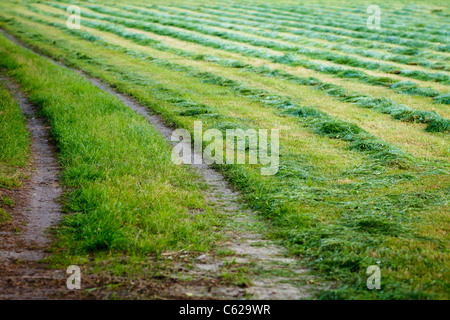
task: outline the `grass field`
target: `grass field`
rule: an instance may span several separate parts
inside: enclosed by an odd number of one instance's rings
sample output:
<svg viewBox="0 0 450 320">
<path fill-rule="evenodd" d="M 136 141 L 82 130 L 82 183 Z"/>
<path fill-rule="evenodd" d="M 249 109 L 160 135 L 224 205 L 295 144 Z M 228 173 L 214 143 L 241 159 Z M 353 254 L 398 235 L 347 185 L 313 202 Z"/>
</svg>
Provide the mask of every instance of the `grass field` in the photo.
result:
<svg viewBox="0 0 450 320">
<path fill-rule="evenodd" d="M 24 169 L 29 159 L 29 139 L 25 124 L 24 118 L 19 107 L 10 94 L 3 86 L 3 83 L 0 82 L 0 141 L 2 142 L 0 146 L 0 188 L 8 189 L 22 187 L 21 180 L 24 176 Z M 0 225 L 9 223 L 11 219 L 10 214 L 2 208 L 8 208 L 15 203 L 6 195 L 0 197 Z"/>
<path fill-rule="evenodd" d="M 256 212 L 268 227 L 265 235 L 283 246 L 320 280 L 333 284 L 315 295 L 323 299 L 450 299 L 449 249 L 450 213 L 448 206 L 450 187 L 450 53 L 449 10 L 444 1 L 406 3 L 392 0 L 382 3 L 381 30 L 368 30 L 365 1 L 338 2 L 248 1 L 99 1 L 24 1 L 7 0 L 0 2 L 0 28 L 36 51 L 25 50 L 0 33 L 0 70 L 17 81 L 47 119 L 58 148 L 58 159 L 66 192 L 63 201 L 67 214 L 55 235 L 54 254 L 49 260 L 55 268 L 70 264 L 94 264 L 97 270 L 123 270 L 113 262 L 105 263 L 111 256 L 126 254 L 138 259 L 184 249 L 195 253 L 215 251 L 215 243 L 226 235 L 211 230 L 220 230 L 228 219 L 207 202 L 204 195 L 205 186 L 188 166 L 177 166 L 171 162 L 171 148 L 158 131 L 132 110 L 73 71 L 51 63 L 46 57 L 80 70 L 131 97 L 165 119 L 173 127 L 194 132 L 194 121 L 202 121 L 204 129 L 280 129 L 280 167 L 275 176 L 260 175 L 261 165 L 243 164 L 214 165 L 234 188 L 241 191 L 247 207 Z M 12 97 L 0 85 L 0 188 L 20 186 L 20 167 L 25 167 L 30 155 L 24 121 Z M 366 269 L 372 265 L 380 266 L 382 290 L 368 290 Z M 81 6 L 81 29 L 67 28 L 67 7 L 72 4 Z M 0 224 L 10 219 L 0 202 Z M 242 281 L 246 270 L 235 273 L 233 281 Z M 130 279 L 140 272 L 127 270 Z"/>
</svg>

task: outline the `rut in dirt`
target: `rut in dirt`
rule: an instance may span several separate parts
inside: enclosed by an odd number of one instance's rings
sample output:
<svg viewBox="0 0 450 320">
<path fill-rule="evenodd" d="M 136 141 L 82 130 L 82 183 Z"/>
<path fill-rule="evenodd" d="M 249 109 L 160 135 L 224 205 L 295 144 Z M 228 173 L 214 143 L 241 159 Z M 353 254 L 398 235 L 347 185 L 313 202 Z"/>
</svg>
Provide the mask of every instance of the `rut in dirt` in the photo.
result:
<svg viewBox="0 0 450 320">
<path fill-rule="evenodd" d="M 220 257 L 213 253 L 206 254 L 199 257 L 193 265 L 187 267 L 181 264 L 177 267 L 184 273 L 198 280 L 198 285 L 175 284 L 162 290 L 161 296 L 172 296 L 175 291 L 177 297 L 185 295 L 190 298 L 199 298 L 230 299 L 243 298 L 266 299 L 310 299 L 316 291 L 320 289 L 300 259 L 287 257 L 286 249 L 269 240 L 260 232 L 253 231 L 267 229 L 267 222 L 262 222 L 257 213 L 243 207 L 242 202 L 242 195 L 231 187 L 220 173 L 205 163 L 191 165 L 209 186 L 206 196 L 210 205 L 228 217 L 227 228 L 228 240 L 218 244 L 218 249 L 231 250 L 236 253 L 231 257 Z M 117 91 L 107 84 L 86 74 L 80 70 L 74 69 L 38 52 L 33 48 L 8 33 L 2 31 L 11 41 L 44 57 L 56 64 L 78 73 L 97 87 L 115 96 L 126 105 L 144 117 L 170 142 L 170 138 L 174 129 L 165 124 L 164 119 L 130 97 Z M 255 266 L 259 273 L 251 278 L 252 283 L 248 288 L 223 286 L 219 284 L 212 287 L 201 283 L 203 278 L 216 278 L 226 263 L 235 263 Z M 190 144 L 192 157 L 196 156 L 195 151 Z"/>
<path fill-rule="evenodd" d="M 11 230 L 12 226 L 1 232 L 0 245 L 0 299 L 43 299 L 65 289 L 63 282 L 64 274 L 60 271 L 49 271 L 43 264 L 36 262 L 49 254 L 46 252 L 51 240 L 48 230 L 60 221 L 61 209 L 59 198 L 62 194 L 62 189 L 59 183 L 60 168 L 56 159 L 56 147 L 52 141 L 45 119 L 40 116 L 38 108 L 30 102 L 19 86 L 6 75 L 0 73 L 0 80 L 19 104 L 26 119 L 31 141 L 31 163 L 28 169 L 29 179 L 23 182 L 23 186 L 16 190 L 2 190 L 15 200 L 15 205 L 12 211 L 12 224 L 16 229 Z"/>
</svg>

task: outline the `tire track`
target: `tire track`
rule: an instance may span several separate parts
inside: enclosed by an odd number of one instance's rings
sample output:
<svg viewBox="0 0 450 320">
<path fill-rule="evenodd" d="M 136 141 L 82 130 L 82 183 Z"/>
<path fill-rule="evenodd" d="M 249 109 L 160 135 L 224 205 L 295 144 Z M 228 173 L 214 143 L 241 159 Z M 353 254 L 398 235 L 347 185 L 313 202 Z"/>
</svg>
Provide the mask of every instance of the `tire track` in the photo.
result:
<svg viewBox="0 0 450 320">
<path fill-rule="evenodd" d="M 19 86 L 7 76 L 0 73 L 0 80 L 19 104 L 27 120 L 27 127 L 30 134 L 32 159 L 28 169 L 30 177 L 23 183 L 23 187 L 17 190 L 8 190 L 8 192 L 15 200 L 12 216 L 12 223 L 15 227 L 15 231 L 3 231 L 0 240 L 1 247 L 0 254 L 0 299 L 43 299 L 52 296 L 65 287 L 61 282 L 64 278 L 64 274 L 59 271 L 48 271 L 43 264 L 36 262 L 47 256 L 46 250 L 51 240 L 47 230 L 59 222 L 61 213 L 61 205 L 57 200 L 62 194 L 62 189 L 59 183 L 59 178 L 60 169 L 56 159 L 56 148 L 51 139 L 48 127 L 44 118 L 40 117 L 38 108 L 30 102 Z"/>
<path fill-rule="evenodd" d="M 200 283 L 195 285 L 176 284 L 165 289 L 169 297 L 175 292 L 187 297 L 200 298 L 232 299 L 248 297 L 256 299 L 304 299 L 311 298 L 315 291 L 321 288 L 322 284 L 318 286 L 309 274 L 309 270 L 303 267 L 299 259 L 289 258 L 285 249 L 274 242 L 265 238 L 263 234 L 253 230 L 267 230 L 267 223 L 260 220 L 256 212 L 243 208 L 241 194 L 233 189 L 219 172 L 203 162 L 202 164 L 192 164 L 193 169 L 199 174 L 209 187 L 205 194 L 208 201 L 215 209 L 229 217 L 226 223 L 227 240 L 217 244 L 218 249 L 235 252 L 232 256 L 221 257 L 213 253 L 209 253 L 193 259 L 187 264 L 180 263 L 176 268 L 195 279 L 192 283 Z M 112 94 L 129 107 L 147 119 L 150 125 L 155 127 L 169 143 L 171 135 L 174 129 L 165 124 L 164 119 L 130 97 L 117 91 L 107 84 L 86 74 L 80 70 L 74 69 L 45 55 L 41 54 L 38 50 L 0 29 L 3 34 L 16 44 L 32 51 L 69 70 L 76 72 L 102 90 Z M 249 288 L 217 286 L 212 287 L 202 284 L 202 279 L 207 278 L 216 279 L 225 266 L 229 263 L 252 267 L 251 280 L 252 284 Z M 196 152 L 189 144 L 193 158 Z M 169 252 L 166 258 L 173 258 Z"/>
</svg>

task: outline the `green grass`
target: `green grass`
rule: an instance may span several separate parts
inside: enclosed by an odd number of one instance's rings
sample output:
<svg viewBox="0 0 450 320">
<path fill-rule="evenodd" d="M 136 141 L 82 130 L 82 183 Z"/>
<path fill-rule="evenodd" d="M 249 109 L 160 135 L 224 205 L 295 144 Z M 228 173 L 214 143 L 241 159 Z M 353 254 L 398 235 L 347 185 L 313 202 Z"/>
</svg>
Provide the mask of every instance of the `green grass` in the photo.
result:
<svg viewBox="0 0 450 320">
<path fill-rule="evenodd" d="M 272 222 L 270 236 L 281 241 L 322 279 L 334 281 L 335 289 L 319 293 L 318 298 L 342 299 L 448 299 L 449 227 L 449 161 L 413 157 L 385 143 L 376 135 L 368 136 L 364 129 L 336 117 L 331 117 L 315 107 L 301 104 L 298 99 L 242 84 L 224 75 L 203 72 L 132 50 L 105 45 L 100 38 L 82 30 L 63 33 L 57 25 L 49 26 L 17 17 L 17 21 L 3 20 L 1 26 L 47 55 L 81 69 L 126 93 L 160 114 L 170 123 L 192 131 L 193 120 L 203 120 L 206 127 L 272 128 L 280 126 L 288 133 L 281 136 L 280 170 L 276 176 L 262 177 L 257 166 L 226 165 L 217 167 L 234 186 L 242 190 L 247 204 Z M 208 226 L 217 222 L 209 214 L 192 221 L 185 213 L 191 208 L 208 210 L 190 173 L 179 167 L 173 167 L 167 159 L 168 147 L 144 121 L 109 96 L 94 88 L 79 77 L 11 44 L 2 37 L 2 63 L 11 70 L 49 119 L 61 150 L 64 182 L 73 189 L 67 197 L 67 210 L 79 213 L 67 218 L 59 236 L 72 252 L 99 252 L 98 256 L 113 254 L 122 250 L 140 253 L 153 252 L 192 243 L 198 250 L 208 248 Z M 383 104 L 383 97 L 370 97 L 377 100 L 353 101 L 404 121 L 428 123 L 427 114 Z M 379 264 L 382 274 L 382 291 L 371 291 L 366 288 L 366 267 Z M 137 266 L 113 263 L 101 268 L 112 268 L 121 274 L 126 270 L 135 275 Z M 128 32 L 128 37 L 141 44 L 165 46 Z M 226 273 L 222 276 L 238 283 L 247 283 L 247 278 Z M 340 93 L 339 88 L 323 86 L 331 95 Z M 443 133 L 424 133 L 447 141 Z M 142 203 L 154 203 L 157 198 L 158 207 L 144 207 Z M 136 240 L 131 234 L 140 236 L 141 230 L 146 239 Z M 423 144 L 424 152 L 432 149 L 429 142 Z M 415 90 L 407 84 L 402 84 L 401 90 Z M 86 254 L 71 258 L 87 261 Z M 64 263 L 66 256 L 60 254 L 57 261 Z M 173 196 L 174 189 L 187 197 Z M 407 165 L 397 161 L 407 156 Z M 445 126 L 432 131 L 446 132 Z M 414 133 L 407 131 L 404 140 Z M 58 83 L 57 89 L 47 84 Z M 235 49 L 236 54 L 247 54 Z M 176 37 L 177 33 L 165 34 Z"/>
<path fill-rule="evenodd" d="M 320 72 L 331 74 L 343 78 L 354 78 L 363 82 L 379 86 L 385 86 L 402 93 L 422 96 L 437 97 L 444 93 L 431 88 L 425 88 L 414 83 L 414 88 L 406 90 L 401 87 L 394 87 L 400 80 L 385 76 L 372 76 L 360 70 L 343 68 L 339 65 L 327 65 L 304 59 L 300 55 L 305 55 L 311 58 L 321 58 L 339 63 L 360 67 L 368 63 L 346 56 L 340 56 L 332 52 L 328 53 L 321 53 L 316 50 L 310 51 L 304 48 L 245 35 L 238 33 L 232 33 L 174 19 L 170 19 L 140 15 L 96 5 L 82 4 L 88 8 L 103 15 L 86 12 L 84 16 L 105 20 L 123 25 L 174 37 L 184 40 L 251 56 L 267 59 L 277 63 L 286 64 L 293 66 L 300 66 Z M 404 75 L 418 78 L 422 80 L 430 80 L 427 72 L 409 71 L 404 73 Z M 191 31 L 196 31 L 196 33 L 188 33 L 179 29 L 176 30 L 166 26 L 172 26 Z M 385 71 L 394 71 L 398 69 L 388 67 Z M 224 43 L 222 39 L 230 40 L 234 42 Z M 64 5 L 52 4 L 57 7 L 64 8 Z M 253 47 L 245 47 L 240 44 L 249 44 Z M 267 49 L 272 49 L 280 52 L 273 53 Z M 437 74 L 437 78 L 432 76 L 436 80 L 442 77 Z"/>
<path fill-rule="evenodd" d="M 276 38 L 290 40 L 299 40 L 310 46 L 325 48 L 372 58 L 391 61 L 407 65 L 418 65 L 433 69 L 447 70 L 449 68 L 445 64 L 434 62 L 427 59 L 431 57 L 439 59 L 441 55 L 428 53 L 417 48 L 397 48 L 390 45 L 379 43 L 374 45 L 373 41 L 362 39 L 356 39 L 338 35 L 334 35 L 327 32 L 332 30 L 302 22 L 283 21 L 279 19 L 272 21 L 254 15 L 226 12 L 219 7 L 208 6 L 204 6 L 194 9 L 190 6 L 169 7 L 152 5 L 145 8 L 158 10 L 158 11 L 178 16 L 184 19 L 192 18 L 201 19 L 202 23 L 206 19 L 207 23 L 217 20 L 223 22 L 220 26 L 227 29 L 236 30 L 249 31 L 262 36 L 267 35 Z M 327 40 L 325 41 L 317 41 L 312 39 Z M 445 41 L 441 37 L 436 40 Z M 247 27 L 242 29 L 242 25 Z M 359 25 L 358 29 L 363 29 Z M 370 50 L 374 48 L 379 50 Z"/>
<path fill-rule="evenodd" d="M 60 244 L 74 252 L 89 252 L 99 250 L 111 250 L 154 253 L 169 249 L 188 246 L 193 250 L 205 250 L 214 236 L 205 236 L 205 232 L 214 222 L 212 211 L 206 207 L 201 191 L 195 182 L 196 176 L 184 168 L 173 165 L 170 160 L 170 147 L 155 129 L 148 125 L 145 119 L 131 111 L 116 99 L 98 89 L 81 77 L 36 55 L 13 44 L 1 35 L 1 67 L 6 68 L 28 93 L 32 102 L 38 105 L 49 121 L 60 152 L 58 158 L 63 167 L 62 178 L 64 184 L 72 190 L 66 195 L 66 211 L 76 214 L 67 216 L 60 231 Z M 203 215 L 190 215 L 191 210 L 205 211 Z"/>
<path fill-rule="evenodd" d="M 0 228 L 3 225 L 8 224 L 11 220 L 11 215 L 7 212 L 1 208 L 0 209 Z"/>
<path fill-rule="evenodd" d="M 29 134 L 26 128 L 26 121 L 22 113 L 19 105 L 14 99 L 11 94 L 4 86 L 0 79 L 0 227 L 11 222 L 11 214 L 7 211 L 14 206 L 14 200 L 7 196 L 2 196 L 2 189 L 17 189 L 21 187 L 24 177 L 24 168 L 28 163 L 30 155 L 30 141 Z"/>
<path fill-rule="evenodd" d="M 374 34 L 367 30 L 366 26 L 361 24 L 361 20 L 349 22 L 347 17 L 343 18 L 336 10 L 324 11 L 315 9 L 314 11 L 303 7 L 301 5 L 286 7 L 280 10 L 271 6 L 266 6 L 256 7 L 237 3 L 226 6 L 225 11 L 244 16 L 250 19 L 255 18 L 255 12 L 260 19 L 265 19 L 265 21 L 276 21 L 285 25 L 289 22 L 293 26 L 316 31 L 322 31 L 333 34 L 347 36 L 358 39 L 366 39 L 386 43 L 400 44 L 414 48 L 419 47 L 430 47 L 436 50 L 445 52 L 449 50 L 441 43 L 445 41 L 445 37 L 441 37 L 442 32 L 434 30 L 429 31 L 434 35 L 424 34 L 427 30 L 420 30 L 425 32 L 421 32 L 413 31 L 405 32 L 406 27 L 402 20 L 400 24 L 397 16 L 396 21 L 391 20 L 389 24 L 392 28 L 385 28 Z M 203 5 L 201 8 L 211 8 L 224 11 L 224 7 Z M 361 13 L 366 17 L 366 13 L 362 9 Z M 397 30 L 392 27 L 396 24 Z M 329 28 L 329 26 L 338 28 L 339 29 Z M 384 13 L 387 8 L 383 8 Z M 429 41 L 438 43 L 429 43 Z M 360 6 L 357 10 L 361 10 Z"/>
<path fill-rule="evenodd" d="M 342 104 L 336 104 L 330 99 L 323 98 L 316 92 L 307 88 L 297 88 L 293 84 L 286 93 L 293 95 L 293 100 L 286 96 L 279 96 L 274 93 L 273 89 L 277 90 L 280 85 L 287 91 L 286 85 L 270 76 L 266 79 L 262 79 L 251 74 L 240 74 L 241 69 L 231 68 L 229 71 L 219 67 L 214 67 L 214 73 L 201 71 L 213 69 L 201 61 L 208 61 L 207 58 L 198 62 L 194 60 L 182 60 L 175 56 L 151 49 L 147 46 L 135 45 L 130 41 L 120 39 L 105 32 L 99 32 L 89 29 L 89 31 L 94 33 L 78 32 L 74 35 L 82 39 L 89 39 L 96 35 L 95 43 L 144 61 L 141 68 L 147 68 L 146 64 L 153 64 L 185 74 L 207 84 L 213 84 L 230 88 L 236 93 L 244 97 L 248 97 L 264 106 L 273 107 L 280 110 L 295 107 L 307 97 L 309 101 L 301 104 L 313 104 L 327 112 L 336 113 L 339 108 L 338 117 L 344 117 L 350 121 L 358 120 L 358 125 L 363 126 L 371 131 L 372 126 L 366 122 L 368 118 L 373 123 L 380 123 L 384 127 L 389 126 L 388 130 L 376 131 L 374 135 L 379 135 L 398 146 L 407 147 L 409 151 L 420 157 L 430 158 L 430 154 L 422 148 L 424 142 L 433 145 L 439 153 L 432 152 L 439 157 L 446 159 L 445 146 L 440 138 L 426 134 L 422 134 L 418 126 L 415 131 L 412 126 L 403 125 L 398 127 L 394 122 L 383 119 L 382 115 L 377 115 L 369 111 L 354 113 L 350 106 Z M 398 106 L 393 109 L 393 101 L 387 101 L 386 105 L 382 102 L 387 99 L 379 99 L 379 110 L 392 111 L 393 116 L 403 116 L 404 121 L 421 122 L 427 122 L 427 115 L 418 112 L 414 112 L 405 106 Z M 189 101 L 180 100 L 176 103 L 183 107 L 179 114 L 186 115 L 200 115 L 204 113 L 208 118 L 217 114 L 217 108 Z M 367 144 L 370 139 L 366 136 L 363 143 L 355 143 L 367 148 L 354 148 L 368 153 L 376 157 L 376 151 Z M 158 95 L 167 101 L 176 100 L 181 98 L 174 99 L 174 93 L 166 94 L 164 90 Z M 297 117 L 305 127 L 313 127 L 314 123 L 303 117 Z M 329 92 L 343 92 L 332 86 L 318 85 Z M 55 22 L 49 22 L 49 25 L 54 26 L 63 31 L 67 31 L 64 26 Z M 405 135 L 418 140 L 413 143 L 404 144 Z M 376 149 L 387 151 L 386 143 L 378 142 Z M 252 77 L 252 84 L 253 88 L 243 85 L 243 76 L 247 84 Z M 267 87 L 270 82 L 269 91 L 253 89 L 259 86 Z M 42 20 L 33 16 L 28 18 L 41 24 Z M 389 151 L 396 158 L 400 157 L 401 153 Z M 149 80 L 132 80 L 139 84 Z M 346 139 L 346 134 L 338 135 L 339 139 Z M 354 99 L 359 103 L 369 102 L 371 99 L 358 101 Z M 106 39 L 118 45 L 109 45 Z M 129 74 L 136 74 L 136 71 L 129 70 Z M 417 113 L 418 117 L 408 116 Z M 349 97 L 345 92 L 342 97 Z M 156 47 L 160 48 L 161 44 L 157 43 Z M 387 162 L 392 161 L 384 157 Z M 352 136 L 353 141 L 358 140 Z M 54 32 L 50 37 L 55 37 Z M 174 58 L 178 63 L 173 63 Z M 358 93 L 353 95 L 358 98 Z M 195 64 L 195 68 L 189 67 Z M 167 77 L 179 77 L 177 75 Z M 327 120 L 322 117 L 321 121 Z M 325 104 L 330 106 L 324 108 Z M 229 75 L 235 80 L 231 80 Z M 227 75 L 226 79 L 223 75 Z"/>
<path fill-rule="evenodd" d="M 358 106 L 365 108 L 369 108 L 390 115 L 395 119 L 408 122 L 428 123 L 426 130 L 432 132 L 448 132 L 450 128 L 449 120 L 432 111 L 416 110 L 407 106 L 396 103 L 389 99 L 384 98 L 380 99 L 356 93 L 352 93 L 339 86 L 323 82 L 315 78 L 307 78 L 293 75 L 282 70 L 276 70 L 266 67 L 258 67 L 235 60 L 230 60 L 222 59 L 209 55 L 200 55 L 195 53 L 166 46 L 159 42 L 145 35 L 131 32 L 112 24 L 108 24 L 85 20 L 83 24 L 96 28 L 114 33 L 142 45 L 154 47 L 159 50 L 169 52 L 184 57 L 188 57 L 195 60 L 211 61 L 222 66 L 239 69 L 269 77 L 274 77 L 291 82 L 298 85 L 304 85 L 313 86 L 322 92 L 338 99 L 342 101 L 354 103 Z M 48 22 L 48 24 L 75 35 L 88 40 L 103 44 L 109 47 L 114 47 L 108 44 L 105 40 L 93 35 L 86 31 L 68 30 L 64 24 L 53 22 Z M 128 53 L 145 59 L 150 60 L 173 69 L 177 69 L 181 71 L 191 69 L 160 59 L 156 59 L 143 53 L 129 50 Z M 209 80 L 207 78 L 212 78 L 205 72 L 196 72 L 194 76 L 203 78 L 207 81 L 218 83 L 223 83 L 229 87 L 237 82 L 222 77 Z M 47 23 L 46 21 L 38 18 L 29 16 L 26 18 L 42 23 Z M 44 12 L 31 7 L 32 10 L 42 14 Z M 122 47 L 116 48 L 123 51 Z M 62 15 L 54 15 L 60 17 Z"/>
<path fill-rule="evenodd" d="M 10 207 L 14 205 L 14 200 L 9 197 L 5 196 L 4 196 L 0 198 L 0 203 L 1 203 L 6 206 Z"/>
<path fill-rule="evenodd" d="M 0 188 L 13 188 L 21 186 L 21 179 L 23 176 L 23 169 L 28 162 L 29 156 L 29 135 L 25 125 L 26 121 L 17 102 L 13 98 L 9 92 L 4 88 L 0 79 Z"/>
<path fill-rule="evenodd" d="M 221 16 L 213 19 L 192 12 L 179 15 L 180 12 L 154 6 L 150 8 L 158 10 L 158 12 L 146 10 L 139 8 L 127 6 L 121 7 L 126 10 L 147 16 L 155 16 L 171 19 L 181 19 L 186 22 L 193 22 L 229 30 L 235 30 L 247 35 L 250 34 L 269 39 L 277 40 L 281 40 L 286 44 L 293 44 L 302 45 L 303 51 L 300 49 L 295 52 L 308 55 L 314 52 L 314 59 L 321 59 L 333 61 L 342 62 L 344 58 L 343 56 L 333 55 L 330 50 L 334 51 L 339 48 L 339 51 L 352 55 L 356 53 L 363 56 L 374 57 L 380 57 L 375 52 L 369 53 L 368 51 L 349 48 L 345 46 L 332 46 L 316 41 L 312 41 L 307 37 L 301 37 L 283 34 L 279 34 L 280 27 L 264 23 L 258 24 L 252 23 L 252 28 L 241 26 L 251 24 L 245 20 L 227 19 Z M 420 71 L 416 74 L 382 62 L 382 60 L 391 60 L 394 56 L 384 55 L 383 58 L 375 62 L 365 61 L 356 56 L 348 57 L 348 65 L 359 67 L 367 68 L 371 70 L 380 69 L 389 72 L 394 72 L 422 80 L 431 80 L 439 82 L 443 82 L 448 81 L 448 76 L 442 73 L 432 74 L 427 71 Z M 409 63 L 413 62 L 410 56 L 409 59 L 403 58 L 402 62 Z M 328 49 L 327 51 L 319 50 L 310 51 L 314 48 L 319 48 Z M 307 35 L 312 36 L 306 32 L 300 34 L 297 30 L 296 34 Z M 283 29 L 281 30 L 289 33 L 290 30 Z M 434 65 L 429 62 L 424 65 Z M 275 27 L 276 32 L 272 31 Z M 255 25 L 260 28 L 254 28 Z M 442 38 L 441 41 L 446 42 Z"/>
</svg>

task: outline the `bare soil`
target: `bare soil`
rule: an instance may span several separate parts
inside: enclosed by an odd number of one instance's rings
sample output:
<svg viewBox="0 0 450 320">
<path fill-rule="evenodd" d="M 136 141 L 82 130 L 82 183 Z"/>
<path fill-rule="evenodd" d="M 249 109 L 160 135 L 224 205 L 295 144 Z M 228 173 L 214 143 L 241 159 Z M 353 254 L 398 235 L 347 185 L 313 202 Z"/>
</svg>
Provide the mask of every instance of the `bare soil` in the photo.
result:
<svg viewBox="0 0 450 320">
<path fill-rule="evenodd" d="M 47 285 L 41 285 L 49 281 L 54 282 L 61 278 L 57 271 L 49 270 L 42 264 L 38 263 L 39 260 L 45 258 L 47 254 L 46 249 L 49 245 L 50 239 L 48 232 L 50 227 L 54 226 L 60 219 L 61 206 L 58 199 L 62 194 L 62 189 L 58 181 L 60 169 L 56 159 L 56 148 L 50 137 L 49 128 L 43 118 L 39 116 L 38 108 L 30 103 L 17 84 L 4 75 L 0 75 L 0 79 L 19 103 L 27 120 L 27 125 L 31 139 L 31 165 L 26 169 L 29 179 L 23 181 L 23 187 L 16 190 L 1 189 L 1 194 L 6 195 L 13 199 L 15 204 L 11 210 L 12 222 L 1 228 L 0 247 L 0 299 L 38 299 L 46 296 L 49 292 L 55 290 Z"/>
</svg>

